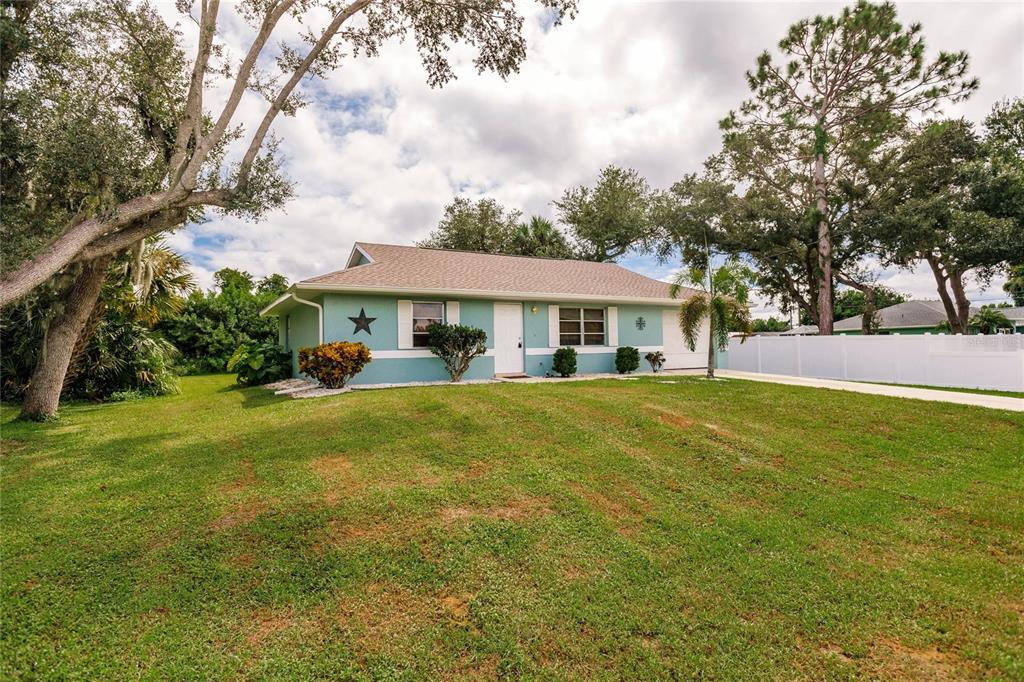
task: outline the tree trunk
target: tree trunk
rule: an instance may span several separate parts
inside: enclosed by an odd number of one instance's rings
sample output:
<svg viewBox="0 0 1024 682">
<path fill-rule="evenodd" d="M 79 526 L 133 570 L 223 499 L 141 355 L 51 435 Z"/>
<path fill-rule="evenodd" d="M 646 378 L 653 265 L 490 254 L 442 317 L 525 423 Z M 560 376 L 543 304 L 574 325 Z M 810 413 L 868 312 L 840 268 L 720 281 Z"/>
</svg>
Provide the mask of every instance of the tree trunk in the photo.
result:
<svg viewBox="0 0 1024 682">
<path fill-rule="evenodd" d="M 97 300 L 76 341 L 70 357 L 69 363 L 62 386 L 62 391 L 67 390 L 82 371 L 82 361 L 99 324 L 108 309 L 102 300 Z"/>
<path fill-rule="evenodd" d="M 924 257 L 931 269 L 937 285 L 937 292 L 943 304 L 949 324 L 951 333 L 955 334 L 959 333 L 961 334 L 966 333 L 966 321 L 962 324 L 956 307 L 947 289 L 947 282 L 949 278 L 944 271 L 938 257 L 933 254 L 929 254 Z"/>
<path fill-rule="evenodd" d="M 829 223 L 827 217 L 827 208 L 824 151 L 819 149 L 815 158 L 814 178 L 816 206 L 819 215 L 818 232 L 818 254 L 819 276 L 818 299 L 818 333 L 822 336 L 830 336 L 833 332 L 833 318 L 832 247 Z"/>
<path fill-rule="evenodd" d="M 875 322 L 874 317 L 877 310 L 877 287 L 865 285 L 862 290 L 865 300 L 865 306 L 862 314 L 861 329 L 863 335 L 871 335 L 875 333 Z"/>
<path fill-rule="evenodd" d="M 111 257 L 102 257 L 85 265 L 72 287 L 64 308 L 51 324 L 45 338 L 41 354 L 30 380 L 25 396 L 20 419 L 44 420 L 53 418 L 56 414 L 65 377 L 76 343 L 98 300 Z"/>
<path fill-rule="evenodd" d="M 950 271 L 948 280 L 953 293 L 956 306 L 956 314 L 959 327 L 965 335 L 969 329 L 970 309 L 970 302 L 965 293 L 963 281 L 963 273 L 958 270 Z"/>
</svg>

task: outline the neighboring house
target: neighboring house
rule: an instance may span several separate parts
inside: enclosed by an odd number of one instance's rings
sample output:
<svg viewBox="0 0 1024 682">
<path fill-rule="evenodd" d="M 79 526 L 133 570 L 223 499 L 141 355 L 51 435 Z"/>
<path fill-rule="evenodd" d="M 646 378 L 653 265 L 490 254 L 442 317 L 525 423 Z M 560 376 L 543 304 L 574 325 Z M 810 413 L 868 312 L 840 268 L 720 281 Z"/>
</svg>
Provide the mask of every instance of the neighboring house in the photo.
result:
<svg viewBox="0 0 1024 682">
<path fill-rule="evenodd" d="M 912 300 L 882 308 L 877 311 L 877 334 L 913 334 L 936 333 L 936 328 L 947 319 L 945 309 L 941 301 L 929 300 Z M 862 316 L 858 315 L 835 322 L 834 333 L 844 335 L 861 335 Z M 972 307 L 970 312 L 972 316 L 979 311 Z"/>
<path fill-rule="evenodd" d="M 544 375 L 550 372 L 552 355 L 558 346 L 576 347 L 579 374 L 613 372 L 616 346 L 635 346 L 643 353 L 660 349 L 666 356 L 666 368 L 695 368 L 707 366 L 707 326 L 694 353 L 686 347 L 677 320 L 679 301 L 671 298 L 669 284 L 637 274 L 615 264 L 499 255 L 357 242 L 344 269 L 296 283 L 260 313 L 279 317 L 280 342 L 293 356 L 293 373 L 297 375 L 297 349 L 335 341 L 359 341 L 371 348 L 372 360 L 353 383 L 397 383 L 448 379 L 442 363 L 426 349 L 427 327 L 432 322 L 459 323 L 481 328 L 487 333 L 487 354 L 473 361 L 465 379 L 480 379 L 503 375 Z M 692 290 L 682 290 L 681 297 L 693 294 Z"/>
<path fill-rule="evenodd" d="M 997 310 L 1007 317 L 1013 324 L 1015 333 L 1024 333 L 1024 307 L 1012 307 L 1008 308 L 998 308 Z"/>
<path fill-rule="evenodd" d="M 789 330 L 778 333 L 778 336 L 813 336 L 818 335 L 819 331 L 817 325 L 800 325 Z"/>
</svg>

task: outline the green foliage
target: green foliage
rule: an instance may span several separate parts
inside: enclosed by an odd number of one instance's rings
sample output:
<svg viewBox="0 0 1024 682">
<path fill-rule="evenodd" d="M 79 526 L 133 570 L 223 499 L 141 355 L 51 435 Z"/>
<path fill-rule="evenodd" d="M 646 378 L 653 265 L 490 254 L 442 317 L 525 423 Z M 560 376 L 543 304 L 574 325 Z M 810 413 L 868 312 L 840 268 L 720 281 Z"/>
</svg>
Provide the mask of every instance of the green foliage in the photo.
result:
<svg viewBox="0 0 1024 682">
<path fill-rule="evenodd" d="M 520 224 L 513 234 L 508 249 L 502 253 L 526 256 L 569 259 L 576 258 L 576 254 L 563 233 L 548 220 L 538 216 L 533 216 L 528 223 Z"/>
<path fill-rule="evenodd" d="M 640 361 L 639 350 L 634 347 L 625 346 L 616 348 L 615 361 L 615 367 L 618 373 L 623 374 L 634 371 L 639 368 Z"/>
<path fill-rule="evenodd" d="M 334 389 L 342 388 L 371 361 L 371 352 L 363 343 L 333 342 L 310 348 L 300 348 L 298 357 L 299 371 L 317 380 L 325 387 Z"/>
<path fill-rule="evenodd" d="M 645 360 L 650 364 L 652 371 L 656 373 L 661 370 L 665 362 L 665 357 L 662 351 L 653 351 L 645 354 Z"/>
<path fill-rule="evenodd" d="M 1012 298 L 1015 306 L 1024 306 L 1024 264 L 1016 264 L 1008 267 L 1008 275 L 1007 280 L 1003 286 L 1004 291 Z"/>
<path fill-rule="evenodd" d="M 834 299 L 835 320 L 841 320 L 864 315 L 866 301 L 864 292 L 857 289 L 847 288 L 836 292 Z M 908 300 L 906 296 L 888 287 L 877 285 L 874 288 L 876 292 L 876 309 L 882 309 Z M 800 325 L 810 325 L 814 323 L 810 316 L 802 312 L 800 319 Z M 783 331 L 783 330 L 765 330 L 764 331 Z M 762 331 L 757 329 L 755 320 L 755 331 Z"/>
<path fill-rule="evenodd" d="M 159 189 L 166 172 L 166 160 L 176 114 L 180 110 L 188 74 L 185 55 L 178 45 L 176 33 L 146 2 L 127 4 L 103 1 L 94 3 L 24 2 L 18 10 L 4 6 L 4 95 L 0 110 L 0 174 L 4 179 L 0 193 L 0 253 L 8 270 L 29 258 L 76 219 L 100 215 L 125 200 Z"/>
<path fill-rule="evenodd" d="M 577 353 L 575 349 L 571 347 L 562 347 L 555 350 L 552 359 L 552 368 L 555 373 L 562 377 L 568 377 L 576 373 L 577 369 Z"/>
<path fill-rule="evenodd" d="M 453 382 L 458 382 L 468 369 L 472 360 L 485 354 L 487 337 L 484 330 L 471 326 L 434 323 L 428 326 L 428 348 L 430 352 L 441 359 Z"/>
<path fill-rule="evenodd" d="M 756 333 L 761 332 L 780 332 L 787 331 L 792 327 L 788 321 L 776 319 L 773 315 L 767 319 L 757 319 L 752 321 L 751 330 Z M 740 331 L 731 327 L 730 331 Z"/>
<path fill-rule="evenodd" d="M 594 188 L 583 186 L 567 189 L 561 198 L 553 203 L 558 211 L 560 221 L 568 226 L 579 258 L 598 262 L 612 261 L 632 250 L 645 248 L 652 243 L 654 232 L 651 214 L 653 195 L 645 179 L 632 169 L 624 169 L 611 165 L 603 168 Z"/>
<path fill-rule="evenodd" d="M 196 293 L 189 297 L 180 312 L 162 321 L 158 327 L 181 352 L 182 369 L 190 373 L 221 372 L 226 371 L 229 358 L 240 345 L 276 343 L 278 326 L 276 318 L 260 317 L 258 312 L 275 299 L 288 284 L 282 276 L 276 274 L 257 281 L 247 272 L 226 268 L 215 273 L 216 290 L 204 293 Z"/>
<path fill-rule="evenodd" d="M 963 100 L 978 88 L 978 80 L 968 76 L 968 55 L 963 52 L 942 52 L 929 61 L 920 24 L 902 26 L 893 3 L 874 4 L 862 1 L 834 16 L 817 16 L 794 23 L 778 45 L 777 55 L 765 50 L 746 74 L 752 96 L 722 120 L 724 153 L 708 161 L 732 181 L 746 187 L 741 203 L 746 205 L 739 222 L 728 226 L 728 240 L 710 242 L 725 253 L 752 257 L 761 272 L 757 283 L 762 292 L 788 309 L 797 306 L 819 325 L 832 325 L 831 298 L 824 296 L 836 273 L 842 273 L 870 252 L 874 238 L 857 204 L 874 194 L 865 185 L 865 167 L 885 156 L 907 120 L 947 102 Z"/>
<path fill-rule="evenodd" d="M 130 391 L 149 396 L 179 393 L 179 382 L 174 370 L 175 348 L 167 340 L 148 328 L 114 313 L 103 318 L 96 327 L 91 339 L 78 360 L 78 369 L 64 389 L 64 395 L 95 400 L 106 400 L 115 394 Z"/>
<path fill-rule="evenodd" d="M 236 373 L 236 381 L 242 385 L 261 385 L 288 377 L 291 373 L 291 354 L 275 343 L 261 343 L 259 344 L 242 344 L 237 348 L 228 361 L 226 367 L 228 371 Z"/>
<path fill-rule="evenodd" d="M 445 209 L 444 214 L 438 225 L 425 240 L 417 243 L 422 247 L 472 251 L 487 253 L 507 253 L 513 236 L 518 229 L 521 213 L 516 210 L 507 210 L 494 200 L 487 198 L 481 199 L 474 203 L 464 197 L 456 197 Z"/>
<path fill-rule="evenodd" d="M 710 319 L 710 339 L 712 346 L 720 350 L 727 349 L 730 329 L 749 334 L 751 326 L 748 304 L 750 288 L 755 276 L 750 268 L 735 260 L 730 260 L 709 275 L 703 268 L 693 267 L 678 274 L 670 289 L 671 297 L 676 298 L 684 294 L 688 295 L 680 305 L 679 322 L 685 341 L 692 352 L 696 349 L 697 335 L 705 317 Z M 683 292 L 686 286 L 698 287 L 696 291 Z"/>
<path fill-rule="evenodd" d="M 984 306 L 974 315 L 970 318 L 969 323 L 970 327 L 977 329 L 978 333 L 985 335 L 997 334 L 1002 329 L 1013 331 L 1014 327 L 1012 322 L 1001 312 L 997 308 L 989 306 Z"/>
</svg>

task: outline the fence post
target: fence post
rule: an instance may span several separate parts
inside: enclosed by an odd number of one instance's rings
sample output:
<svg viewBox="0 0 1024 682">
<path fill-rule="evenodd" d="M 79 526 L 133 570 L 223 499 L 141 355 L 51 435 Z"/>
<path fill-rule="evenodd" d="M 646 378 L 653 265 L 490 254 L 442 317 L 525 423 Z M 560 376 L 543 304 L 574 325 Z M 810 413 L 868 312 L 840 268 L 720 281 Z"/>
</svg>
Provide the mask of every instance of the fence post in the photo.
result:
<svg viewBox="0 0 1024 682">
<path fill-rule="evenodd" d="M 801 341 L 802 337 L 800 336 L 795 336 L 796 342 L 795 346 L 796 350 L 796 362 L 797 376 L 803 376 L 802 367 L 802 360 L 801 353 L 802 345 Z"/>
<path fill-rule="evenodd" d="M 840 336 L 840 343 L 842 363 L 842 377 L 845 381 L 848 377 L 847 364 L 847 354 L 848 338 L 855 338 L 853 337 L 849 337 L 845 336 Z"/>
</svg>

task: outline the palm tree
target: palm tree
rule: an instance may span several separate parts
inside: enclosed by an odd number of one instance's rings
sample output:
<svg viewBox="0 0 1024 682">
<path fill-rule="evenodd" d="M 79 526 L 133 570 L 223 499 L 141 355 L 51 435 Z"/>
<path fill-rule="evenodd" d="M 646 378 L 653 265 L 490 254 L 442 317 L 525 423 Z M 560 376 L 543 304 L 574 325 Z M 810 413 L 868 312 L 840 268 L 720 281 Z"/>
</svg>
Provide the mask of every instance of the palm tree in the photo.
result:
<svg viewBox="0 0 1024 682">
<path fill-rule="evenodd" d="M 180 312 L 184 305 L 186 298 L 197 286 L 188 261 L 184 257 L 167 247 L 162 240 L 151 240 L 135 251 L 130 259 L 121 260 L 114 265 L 108 278 L 110 302 L 128 317 L 151 328 L 162 318 Z"/>
<path fill-rule="evenodd" d="M 1002 313 L 996 307 L 983 307 L 968 321 L 968 328 L 977 328 L 980 334 L 986 335 L 993 334 L 997 334 L 999 329 L 1008 329 L 1012 331 L 1014 328 L 1013 323 Z"/>
<path fill-rule="evenodd" d="M 534 256 L 540 256 L 552 258 L 573 258 L 572 249 L 564 235 L 551 221 L 539 216 L 533 216 L 529 223 L 520 224 L 511 239 L 512 252 L 517 255 Z"/>
<path fill-rule="evenodd" d="M 725 350 L 728 344 L 729 332 L 733 330 L 749 333 L 751 326 L 750 313 L 747 305 L 753 273 L 749 268 L 734 260 L 730 260 L 717 269 L 707 269 L 700 267 L 692 267 L 677 274 L 670 290 L 671 297 L 676 299 L 684 288 L 695 287 L 697 291 L 681 302 L 679 313 L 679 324 L 685 340 L 691 351 L 696 349 L 697 337 L 704 319 L 709 318 L 709 334 L 707 378 L 714 379 L 715 364 L 715 350 Z"/>
</svg>

